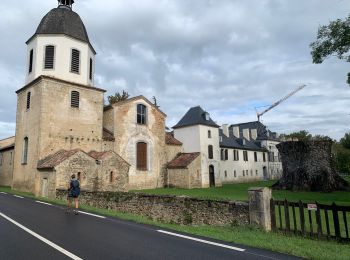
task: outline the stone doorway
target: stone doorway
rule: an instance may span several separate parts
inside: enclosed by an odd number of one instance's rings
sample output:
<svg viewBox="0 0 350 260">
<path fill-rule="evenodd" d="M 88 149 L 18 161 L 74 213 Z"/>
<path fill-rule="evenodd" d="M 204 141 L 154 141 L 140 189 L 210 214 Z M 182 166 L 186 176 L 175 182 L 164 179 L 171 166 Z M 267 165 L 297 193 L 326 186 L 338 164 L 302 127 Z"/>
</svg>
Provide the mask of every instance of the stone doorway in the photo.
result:
<svg viewBox="0 0 350 260">
<path fill-rule="evenodd" d="M 265 165 L 263 168 L 263 178 L 266 182 L 269 178 L 268 177 L 267 167 Z"/>
<path fill-rule="evenodd" d="M 209 167 L 209 181 L 210 187 L 215 187 L 215 172 L 214 167 L 215 166 L 211 165 Z"/>
<path fill-rule="evenodd" d="M 43 178 L 42 181 L 42 186 L 41 193 L 42 197 L 48 197 L 48 180 L 47 178 Z"/>
</svg>

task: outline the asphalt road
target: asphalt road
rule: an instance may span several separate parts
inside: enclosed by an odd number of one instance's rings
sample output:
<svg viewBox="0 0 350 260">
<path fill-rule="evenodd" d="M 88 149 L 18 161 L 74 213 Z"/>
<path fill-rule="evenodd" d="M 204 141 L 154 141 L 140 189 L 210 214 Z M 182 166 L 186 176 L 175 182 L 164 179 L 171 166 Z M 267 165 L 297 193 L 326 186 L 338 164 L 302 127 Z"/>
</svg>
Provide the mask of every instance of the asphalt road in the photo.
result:
<svg viewBox="0 0 350 260">
<path fill-rule="evenodd" d="M 64 207 L 43 204 L 31 199 L 18 197 L 8 194 L 0 193 L 0 259 L 47 259 L 51 260 L 58 259 L 156 259 L 189 259 L 193 260 L 218 259 L 299 259 L 294 257 L 258 249 L 213 240 L 175 232 L 154 227 L 102 216 L 87 215 L 82 212 L 77 216 L 73 214 L 67 214 Z"/>
</svg>

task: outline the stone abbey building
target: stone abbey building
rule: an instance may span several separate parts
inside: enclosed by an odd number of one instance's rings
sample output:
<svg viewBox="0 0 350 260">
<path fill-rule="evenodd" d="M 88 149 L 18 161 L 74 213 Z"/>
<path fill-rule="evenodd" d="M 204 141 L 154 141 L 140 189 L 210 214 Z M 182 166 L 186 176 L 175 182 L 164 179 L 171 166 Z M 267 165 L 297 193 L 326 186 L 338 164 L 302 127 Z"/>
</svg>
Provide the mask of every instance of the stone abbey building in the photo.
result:
<svg viewBox="0 0 350 260">
<path fill-rule="evenodd" d="M 17 91 L 16 136 L 0 141 L 0 185 L 10 186 L 18 190 L 32 192 L 39 196 L 55 197 L 56 189 L 67 187 L 70 177 L 73 173 L 77 175 L 83 189 L 95 191 L 122 191 L 172 186 L 188 188 L 218 186 L 226 182 L 246 181 L 270 177 L 277 173 L 269 172 L 269 145 L 263 145 L 263 139 L 259 140 L 257 130 L 249 128 L 248 132 L 239 125 L 218 127 L 201 107 L 192 108 L 174 128 L 173 132 L 166 132 L 165 128 L 166 115 L 158 107 L 141 95 L 108 106 L 104 105 L 104 90 L 94 86 L 95 58 L 96 53 L 90 41 L 85 27 L 79 15 L 72 10 L 73 0 L 60 0 L 59 5 L 44 16 L 33 36 L 26 42 L 28 47 L 25 86 Z"/>
</svg>

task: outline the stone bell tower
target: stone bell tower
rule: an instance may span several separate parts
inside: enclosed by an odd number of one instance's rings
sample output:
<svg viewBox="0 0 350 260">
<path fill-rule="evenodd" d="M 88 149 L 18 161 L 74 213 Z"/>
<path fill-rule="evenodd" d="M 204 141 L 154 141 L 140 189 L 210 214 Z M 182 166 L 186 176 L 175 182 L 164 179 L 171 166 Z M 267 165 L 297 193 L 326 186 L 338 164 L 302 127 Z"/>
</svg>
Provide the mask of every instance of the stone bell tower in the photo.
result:
<svg viewBox="0 0 350 260">
<path fill-rule="evenodd" d="M 74 0 L 58 0 L 58 6 L 47 13 L 42 19 L 34 34 L 27 42 L 27 61 L 25 86 L 17 90 L 16 136 L 13 181 L 13 187 L 19 190 L 28 191 L 40 195 L 43 184 L 47 179 L 38 168 L 38 161 L 61 150 L 69 150 L 80 149 L 86 152 L 93 150 L 101 150 L 103 110 L 103 95 L 105 91 L 94 87 L 94 66 L 96 53 L 90 42 L 86 29 L 79 15 L 72 10 Z"/>
</svg>

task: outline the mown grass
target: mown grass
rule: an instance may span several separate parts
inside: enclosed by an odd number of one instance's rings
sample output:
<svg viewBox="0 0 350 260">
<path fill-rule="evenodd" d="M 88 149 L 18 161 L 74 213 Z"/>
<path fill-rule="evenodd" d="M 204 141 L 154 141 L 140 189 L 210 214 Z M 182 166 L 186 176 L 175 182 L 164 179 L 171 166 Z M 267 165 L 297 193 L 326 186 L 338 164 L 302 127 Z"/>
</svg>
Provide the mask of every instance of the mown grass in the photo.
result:
<svg viewBox="0 0 350 260">
<path fill-rule="evenodd" d="M 210 226 L 206 225 L 194 226 L 186 226 L 164 223 L 141 216 L 113 211 L 111 210 L 97 208 L 85 205 L 80 205 L 80 209 L 93 213 L 135 222 L 169 229 L 180 232 L 211 238 L 228 242 L 260 248 L 311 259 L 318 259 L 322 260 L 337 259 L 341 260 L 349 259 L 350 251 L 350 246 L 347 244 L 341 244 L 334 242 L 317 241 L 296 236 L 286 236 L 281 233 L 267 232 L 251 226 Z M 0 187 L 0 191 L 37 199 L 59 205 L 67 205 L 66 201 L 48 199 L 46 198 L 36 198 L 33 194 L 22 192 L 13 191 L 8 187 Z"/>
<path fill-rule="evenodd" d="M 191 197 L 208 199 L 229 200 L 248 201 L 248 189 L 252 187 L 269 187 L 276 182 L 274 181 L 258 181 L 258 182 L 231 184 L 227 184 L 220 187 L 200 189 L 191 189 L 165 188 L 147 190 L 137 191 L 133 191 L 136 192 L 160 195 L 172 195 L 187 196 Z M 286 199 L 289 201 L 297 201 L 301 200 L 304 202 L 316 202 L 329 205 L 335 202 L 340 205 L 350 205 L 350 191 L 338 191 L 329 193 L 317 192 L 298 192 L 273 190 L 273 198 L 276 200 L 282 200 Z M 346 180 L 350 181 L 349 176 Z"/>
</svg>

